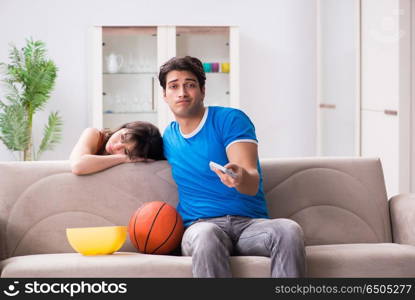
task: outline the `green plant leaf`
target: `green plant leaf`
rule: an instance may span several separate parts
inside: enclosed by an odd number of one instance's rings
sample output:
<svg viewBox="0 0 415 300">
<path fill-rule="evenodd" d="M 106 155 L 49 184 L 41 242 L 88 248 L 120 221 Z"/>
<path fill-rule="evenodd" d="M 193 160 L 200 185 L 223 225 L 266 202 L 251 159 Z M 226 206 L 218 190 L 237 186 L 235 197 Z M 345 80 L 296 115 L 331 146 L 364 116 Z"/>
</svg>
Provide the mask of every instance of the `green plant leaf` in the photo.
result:
<svg viewBox="0 0 415 300">
<path fill-rule="evenodd" d="M 63 123 L 61 118 L 58 113 L 59 112 L 52 112 L 49 116 L 47 125 L 45 125 L 44 130 L 43 138 L 39 147 L 39 149 L 36 155 L 36 159 L 38 159 L 43 152 L 47 150 L 53 150 L 55 146 L 59 143 L 61 139 L 62 127 Z"/>
<path fill-rule="evenodd" d="M 1 106 L 2 112 L 0 112 L 0 132 L 1 134 L 0 139 L 10 151 L 23 151 L 25 148 L 29 140 L 29 137 L 26 130 L 27 126 L 26 113 L 23 107 L 15 104 L 11 105 L 7 105 L 1 102 Z"/>
</svg>

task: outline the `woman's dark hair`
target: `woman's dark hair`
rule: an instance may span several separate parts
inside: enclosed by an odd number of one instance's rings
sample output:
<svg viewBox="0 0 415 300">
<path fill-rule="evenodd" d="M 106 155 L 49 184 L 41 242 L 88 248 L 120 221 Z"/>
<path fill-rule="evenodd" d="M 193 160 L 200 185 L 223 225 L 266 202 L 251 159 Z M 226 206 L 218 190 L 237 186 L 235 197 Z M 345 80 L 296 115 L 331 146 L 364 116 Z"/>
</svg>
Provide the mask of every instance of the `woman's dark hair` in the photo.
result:
<svg viewBox="0 0 415 300">
<path fill-rule="evenodd" d="M 198 81 L 199 85 L 201 89 L 205 86 L 206 77 L 203 66 L 202 62 L 198 59 L 194 57 L 188 56 L 183 57 L 174 57 L 172 58 L 160 67 L 159 80 L 160 84 L 165 91 L 166 87 L 166 78 L 168 73 L 172 71 L 187 71 L 193 73 L 196 77 Z"/>
<path fill-rule="evenodd" d="M 131 159 L 140 158 L 158 160 L 165 160 L 163 152 L 163 141 L 160 133 L 157 127 L 149 122 L 139 121 L 125 123 L 115 131 L 111 131 L 107 129 L 101 131 L 103 135 L 103 141 L 97 153 L 99 155 L 106 155 L 108 154 L 105 149 L 107 142 L 114 133 L 125 128 L 128 130 L 125 136 L 125 142 L 130 142 L 135 145 L 129 153 L 129 158 Z"/>
</svg>

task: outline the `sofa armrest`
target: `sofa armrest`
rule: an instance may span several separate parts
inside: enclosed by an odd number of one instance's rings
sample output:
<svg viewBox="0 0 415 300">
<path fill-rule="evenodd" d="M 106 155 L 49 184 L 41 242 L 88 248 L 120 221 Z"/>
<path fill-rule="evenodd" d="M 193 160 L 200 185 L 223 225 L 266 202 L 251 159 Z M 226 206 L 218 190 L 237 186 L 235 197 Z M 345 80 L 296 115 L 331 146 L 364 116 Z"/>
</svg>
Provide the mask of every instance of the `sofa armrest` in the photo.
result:
<svg viewBox="0 0 415 300">
<path fill-rule="evenodd" d="M 389 200 L 389 205 L 391 218 L 392 234 L 394 243 L 414 245 L 415 247 L 415 194 L 400 194 L 393 197 Z"/>
</svg>

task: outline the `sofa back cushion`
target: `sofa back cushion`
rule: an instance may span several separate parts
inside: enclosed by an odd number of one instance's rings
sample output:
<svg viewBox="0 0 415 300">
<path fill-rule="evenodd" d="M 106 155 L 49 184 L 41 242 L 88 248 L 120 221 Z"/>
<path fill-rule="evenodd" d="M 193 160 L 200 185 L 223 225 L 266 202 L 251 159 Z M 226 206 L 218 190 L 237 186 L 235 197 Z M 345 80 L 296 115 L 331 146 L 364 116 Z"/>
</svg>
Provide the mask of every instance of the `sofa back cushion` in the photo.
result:
<svg viewBox="0 0 415 300">
<path fill-rule="evenodd" d="M 166 161 L 160 161 L 152 163 L 123 164 L 92 175 L 78 176 L 71 173 L 68 161 L 27 162 L 0 163 L 0 216 L 1 258 L 30 254 L 74 252 L 66 239 L 66 228 L 123 225 L 128 225 L 129 219 L 138 207 L 146 201 L 164 201 L 176 207 L 177 203 L 177 188 L 171 176 L 170 168 Z M 135 251 L 128 237 L 120 251 Z"/>
<path fill-rule="evenodd" d="M 381 164 L 378 159 L 368 158 L 300 158 L 296 159 L 281 159 L 261 160 L 264 179 L 264 190 L 267 199 L 270 216 L 274 218 L 291 218 L 300 224 L 304 232 L 306 245 L 322 245 L 327 244 L 391 242 L 391 234 L 389 212 L 384 180 Z"/>
</svg>

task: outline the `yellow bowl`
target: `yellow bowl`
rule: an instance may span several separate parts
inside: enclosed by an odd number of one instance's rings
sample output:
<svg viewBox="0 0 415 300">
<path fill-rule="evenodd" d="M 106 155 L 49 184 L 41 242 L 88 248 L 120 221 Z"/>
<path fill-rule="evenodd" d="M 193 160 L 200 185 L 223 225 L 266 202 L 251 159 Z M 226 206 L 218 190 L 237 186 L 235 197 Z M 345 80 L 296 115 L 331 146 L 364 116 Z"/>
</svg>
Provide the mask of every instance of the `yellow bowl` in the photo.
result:
<svg viewBox="0 0 415 300">
<path fill-rule="evenodd" d="M 111 254 L 120 249 L 126 240 L 127 232 L 127 226 L 106 226 L 102 227 L 95 227 L 73 228 L 67 228 L 66 231 L 67 239 L 74 250 L 84 255 L 98 255 Z"/>
</svg>

